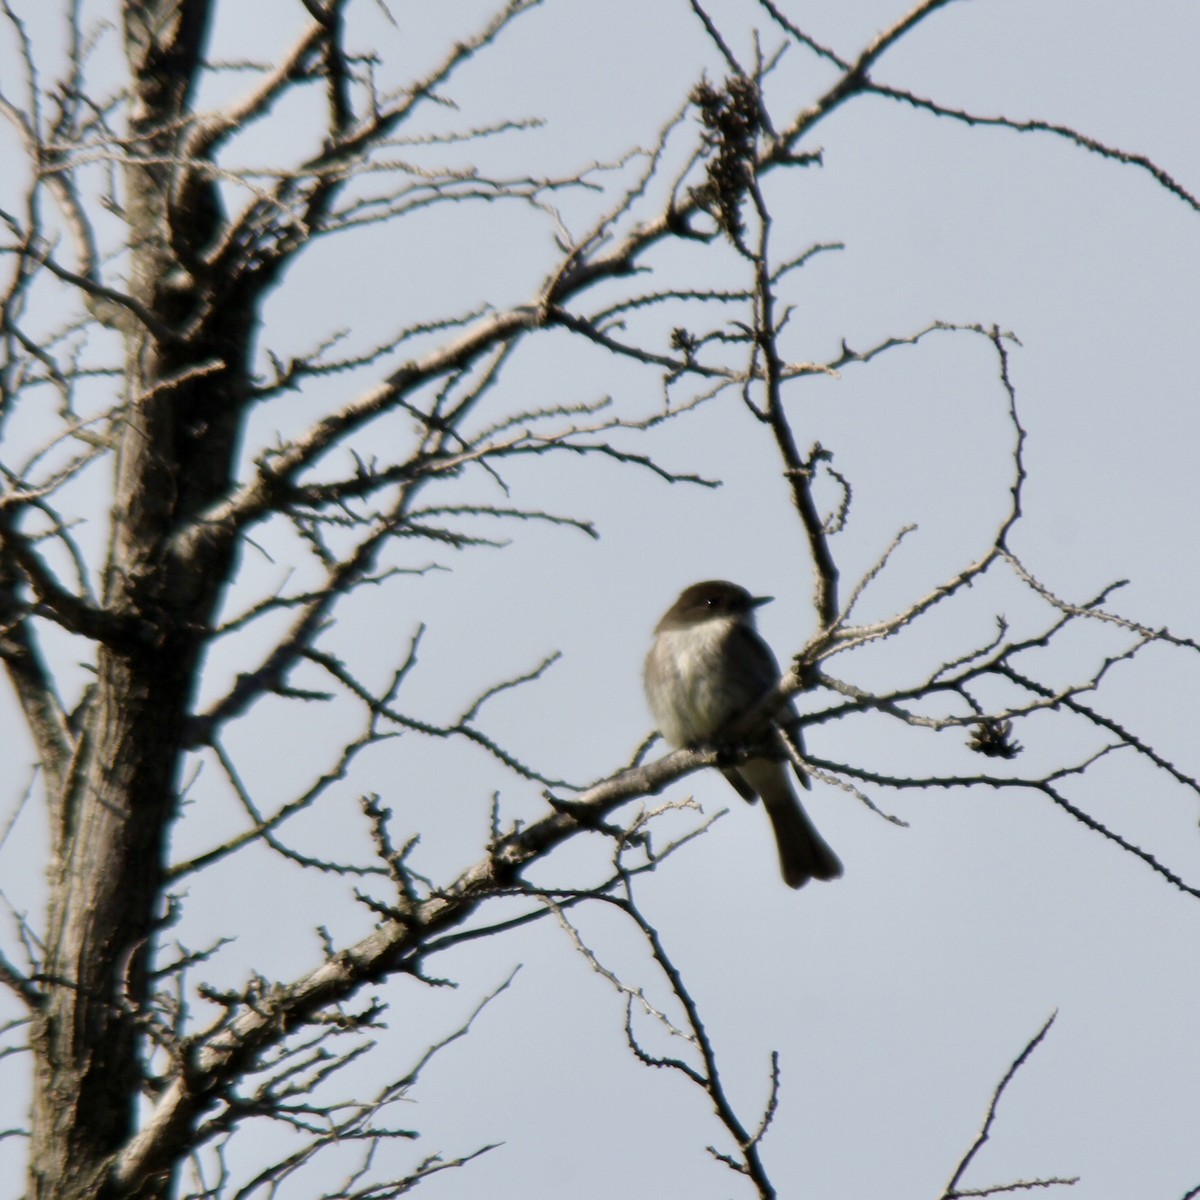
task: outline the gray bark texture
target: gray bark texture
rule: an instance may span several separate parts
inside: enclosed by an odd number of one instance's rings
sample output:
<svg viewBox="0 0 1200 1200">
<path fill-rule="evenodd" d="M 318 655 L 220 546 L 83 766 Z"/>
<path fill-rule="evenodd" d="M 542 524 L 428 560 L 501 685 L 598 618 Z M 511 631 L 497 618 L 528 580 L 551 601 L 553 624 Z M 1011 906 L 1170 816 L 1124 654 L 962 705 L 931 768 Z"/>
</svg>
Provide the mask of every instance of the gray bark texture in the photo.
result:
<svg viewBox="0 0 1200 1200">
<path fill-rule="evenodd" d="M 132 271 L 129 294 L 140 308 L 114 317 L 125 341 L 127 419 L 120 425 L 114 509 L 101 609 L 104 623 L 95 687 L 80 717 L 75 758 L 56 773 L 43 1001 L 33 1037 L 36 1061 L 29 1192 L 39 1200 L 108 1196 L 112 1159 L 134 1131 L 135 1108 L 145 1082 L 136 1026 L 147 997 L 147 958 L 163 893 L 166 834 L 175 809 L 184 730 L 200 647 L 232 562 L 227 548 L 210 539 L 192 542 L 185 558 L 173 546 L 173 535 L 228 490 L 250 333 L 236 305 L 218 303 L 198 267 L 207 237 L 206 187 L 178 165 L 189 98 L 210 15 L 208 0 L 167 0 L 124 6 L 124 35 L 134 95 L 129 133 L 132 152 L 124 173 Z M 164 1194 L 168 1180 L 160 1176 L 138 1194 Z"/>
</svg>

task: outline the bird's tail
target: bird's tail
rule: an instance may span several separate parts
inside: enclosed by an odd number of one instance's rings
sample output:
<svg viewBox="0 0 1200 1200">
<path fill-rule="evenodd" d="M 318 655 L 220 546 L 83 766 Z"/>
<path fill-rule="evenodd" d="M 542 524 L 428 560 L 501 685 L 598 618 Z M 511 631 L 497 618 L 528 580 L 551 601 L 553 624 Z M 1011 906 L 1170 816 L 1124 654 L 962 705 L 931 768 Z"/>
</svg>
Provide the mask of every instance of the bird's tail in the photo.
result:
<svg viewBox="0 0 1200 1200">
<path fill-rule="evenodd" d="M 766 760 L 755 760 L 738 767 L 742 777 L 762 798 L 773 826 L 784 881 L 791 887 L 799 888 L 811 879 L 830 880 L 840 877 L 843 872 L 842 863 L 821 836 L 809 818 L 792 788 L 782 764 Z"/>
</svg>

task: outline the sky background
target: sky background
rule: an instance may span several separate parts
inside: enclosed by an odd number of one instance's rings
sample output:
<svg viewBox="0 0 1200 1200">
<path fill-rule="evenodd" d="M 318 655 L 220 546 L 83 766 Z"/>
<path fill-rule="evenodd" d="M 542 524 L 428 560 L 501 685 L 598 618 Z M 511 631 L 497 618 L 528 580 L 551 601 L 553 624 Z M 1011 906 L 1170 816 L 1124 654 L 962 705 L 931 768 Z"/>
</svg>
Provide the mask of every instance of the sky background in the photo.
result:
<svg viewBox="0 0 1200 1200">
<path fill-rule="evenodd" d="M 1030 791 L 870 793 L 909 827 L 888 824 L 850 796 L 819 784 L 806 805 L 847 868 L 843 880 L 793 893 L 778 880 L 768 824 L 713 775 L 692 775 L 667 793 L 729 814 L 638 887 L 644 908 L 691 985 L 742 1119 L 753 1125 L 767 1095 L 771 1051 L 782 1056 L 781 1102 L 763 1154 L 781 1196 L 936 1198 L 972 1139 L 1003 1071 L 1053 1011 L 1058 1021 L 1013 1085 L 964 1187 L 1078 1174 L 1077 1200 L 1178 1200 L 1200 1183 L 1200 904 Z M 788 355 L 819 362 L 938 321 L 996 323 L 1020 337 L 1009 364 L 1027 440 L 1024 514 L 1011 545 L 1045 584 L 1078 603 L 1127 578 L 1112 607 L 1142 623 L 1196 638 L 1200 499 L 1195 352 L 1200 301 L 1200 215 L 1137 168 L 1104 160 L 1050 136 L 963 127 L 874 97 L 849 103 L 816 131 L 824 162 L 772 185 L 780 254 L 840 241 L 791 280 Z M 602 462 L 549 458 L 505 469 L 513 501 L 595 520 L 601 538 L 521 525 L 503 551 L 405 550 L 408 566 L 436 560 L 449 568 L 351 598 L 327 643 L 377 685 L 427 627 L 401 707 L 427 720 L 450 720 L 483 688 L 563 652 L 546 678 L 489 704 L 482 728 L 544 773 L 582 784 L 619 770 L 651 727 L 640 689 L 640 664 L 656 619 L 687 582 L 722 576 L 774 597 L 759 627 L 785 661 L 813 633 L 811 566 L 770 441 L 732 395 L 628 444 L 673 469 L 722 479 L 719 490 L 692 488 Z M 621 1001 L 550 922 L 441 954 L 428 967 L 456 990 L 389 981 L 392 1027 L 356 1072 L 364 1092 L 450 1031 L 520 963 L 514 984 L 432 1065 L 392 1118 L 422 1132 L 414 1148 L 389 1148 L 397 1174 L 421 1155 L 504 1143 L 477 1163 L 421 1185 L 428 1195 L 741 1197 L 751 1192 L 704 1151 L 727 1148 L 706 1099 L 680 1077 L 638 1066 L 624 1048 Z M 982 337 L 942 334 L 831 378 L 793 384 L 787 410 L 802 446 L 820 440 L 855 487 L 849 527 L 833 544 L 847 583 L 870 567 L 903 524 L 919 526 L 864 601 L 863 619 L 895 611 L 984 552 L 1007 508 L 1013 438 L 991 348 Z M 936 13 L 876 66 L 874 78 L 974 112 L 1050 120 L 1152 160 L 1197 194 L 1200 10 L 1191 0 L 970 0 Z M 509 172 L 566 172 L 650 142 L 705 69 L 718 80 L 723 67 L 684 0 L 547 0 L 453 80 L 458 113 L 434 113 L 421 131 L 538 114 L 546 127 L 470 150 L 411 151 Z M 416 319 L 528 300 L 556 254 L 549 220 L 512 204 L 434 211 L 314 248 L 269 303 L 262 344 L 281 356 L 301 353 L 332 329 L 347 329 L 346 352 L 369 347 Z M 479 858 L 494 792 L 506 819 L 537 819 L 545 802 L 481 752 L 406 737 L 368 753 L 326 801 L 287 830 L 304 851 L 346 857 L 368 850 L 356 798 L 372 790 L 393 810 L 396 841 L 420 831 L 414 865 L 441 882 Z M 296 976 L 319 961 L 318 924 L 340 941 L 363 936 L 371 917 L 346 900 L 346 885 L 261 855 L 242 855 L 189 883 L 178 938 L 190 946 L 237 934 L 203 976 L 219 987 Z M 1010 765 L 969 755 L 961 733 L 928 734 L 865 718 L 818 726 L 807 738 L 814 755 L 888 773 L 1017 772 L 1080 760 L 1102 744 L 1091 731 L 1045 716 L 1021 724 L 1025 753 Z M 1124 751 L 1065 789 L 1074 802 L 1200 887 L 1197 797 Z M 249 789 L 266 810 L 290 798 L 362 723 L 354 708 L 265 702 L 227 740 Z M 488 414 L 612 397 L 621 413 L 649 415 L 662 401 L 655 373 L 545 334 L 521 346 Z M 997 614 L 1030 631 L 1048 615 L 999 576 L 896 640 L 835 665 L 863 685 L 891 686 L 988 639 Z M 1198 655 L 1159 647 L 1111 673 L 1094 702 L 1195 777 Z M 393 3 L 394 28 L 366 0 L 351 8 L 356 44 L 379 52 L 389 82 L 419 76 L 490 7 Z M 35 805 L 19 808 L 32 757 L 6 695 L 0 703 L 3 803 L 17 815 L 0 850 L 0 887 L 15 910 L 37 913 L 43 840 Z M 221 5 L 212 58 L 270 58 L 289 45 L 304 16 L 300 4 Z M 904 11 L 902 3 L 813 1 L 784 8 L 807 32 L 849 58 Z M 200 762 L 174 849 L 184 859 L 241 826 L 213 762 Z M 606 964 L 664 1005 L 667 992 L 632 932 L 599 908 L 575 916 Z M 363 388 L 329 379 L 258 412 L 246 455 Z M 305 145 L 303 100 L 232 148 L 232 162 L 289 162 Z M 227 603 L 232 614 L 289 576 L 292 539 L 268 528 Z M 1046 680 L 1085 676 L 1130 638 L 1095 628 L 1035 660 Z M 803 106 L 832 81 L 829 69 L 793 47 L 768 95 L 780 118 Z M 582 838 L 533 872 L 535 881 L 570 886 L 601 869 L 608 847 Z M 212 654 L 200 699 L 214 699 L 266 645 L 260 629 Z M 650 261 L 668 277 L 732 286 L 735 264 L 665 249 Z M 736 53 L 749 57 L 760 8 L 734 0 L 709 7 Z M 0 1129 L 21 1123 L 25 1058 L 6 1059 Z M 601 196 L 563 196 L 560 218 L 577 235 L 606 204 Z M 20 1195 L 21 1141 L 0 1143 L 0 1194 Z M 446 498 L 502 499 L 482 477 L 446 490 Z M 339 1175 L 330 1166 L 281 1194 L 307 1198 Z M 201 102 L 217 105 L 246 84 L 244 75 L 215 82 Z M 100 476 L 80 485 L 79 508 L 105 503 Z M 74 647 L 55 642 L 60 669 L 82 680 Z M 273 1132 L 259 1136 L 254 1154 L 288 1143 Z M 375 430 L 380 454 L 404 422 Z"/>
</svg>

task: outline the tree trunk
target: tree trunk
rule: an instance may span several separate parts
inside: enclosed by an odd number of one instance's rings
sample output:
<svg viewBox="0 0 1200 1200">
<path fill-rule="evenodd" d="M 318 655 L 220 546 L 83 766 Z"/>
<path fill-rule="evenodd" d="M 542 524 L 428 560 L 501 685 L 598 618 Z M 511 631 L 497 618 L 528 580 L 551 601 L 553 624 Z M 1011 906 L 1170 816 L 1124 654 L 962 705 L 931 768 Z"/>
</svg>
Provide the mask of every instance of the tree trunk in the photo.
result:
<svg viewBox="0 0 1200 1200">
<path fill-rule="evenodd" d="M 42 974 L 47 999 L 34 1027 L 35 1077 L 30 1193 L 37 1200 L 76 1200 L 117 1195 L 108 1180 L 112 1157 L 134 1131 L 138 1100 L 147 1084 L 146 1042 L 138 1027 L 145 1001 L 171 822 L 175 819 L 184 734 L 204 639 L 231 566 L 229 555 L 195 538 L 187 561 L 172 550 L 174 535 L 227 490 L 236 446 L 237 398 L 244 395 L 251 330 L 238 316 L 216 304 L 201 270 L 204 244 L 213 235 L 212 187 L 199 173 L 173 159 L 183 136 L 191 88 L 208 25 L 208 0 L 125 5 L 125 37 L 132 87 L 125 207 L 132 267 L 129 294 L 140 308 L 124 313 L 119 323 L 126 341 L 126 409 L 119 437 L 112 530 L 102 598 L 105 611 L 127 623 L 129 633 L 99 647 L 96 686 L 80 722 L 79 750 L 54 799 L 47 938 Z M 141 1195 L 166 1195 L 171 1180 L 159 1178 L 143 1188 Z"/>
</svg>

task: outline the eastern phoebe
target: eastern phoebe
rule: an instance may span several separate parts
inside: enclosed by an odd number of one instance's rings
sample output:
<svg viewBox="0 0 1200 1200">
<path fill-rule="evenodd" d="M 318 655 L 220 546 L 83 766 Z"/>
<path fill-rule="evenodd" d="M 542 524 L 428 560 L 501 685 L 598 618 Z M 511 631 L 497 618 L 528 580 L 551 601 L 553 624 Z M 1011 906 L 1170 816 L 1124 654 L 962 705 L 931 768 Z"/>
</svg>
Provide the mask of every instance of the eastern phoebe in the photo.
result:
<svg viewBox="0 0 1200 1200">
<path fill-rule="evenodd" d="M 781 676 L 774 655 L 754 627 L 754 610 L 772 597 L 756 597 L 728 581 L 706 581 L 688 587 L 658 623 L 643 674 L 648 705 L 664 739 L 678 748 L 713 744 L 725 740 L 769 746 L 781 731 L 801 750 L 799 720 L 794 706 L 788 704 L 745 729 L 736 729 L 736 720 L 772 692 Z M 761 796 L 774 829 L 783 877 L 788 886 L 799 888 L 811 878 L 830 880 L 842 875 L 842 864 L 816 830 L 799 802 L 780 756 L 752 759 L 721 771 L 742 797 L 751 803 Z M 796 765 L 796 775 L 806 789 L 812 788 L 808 776 Z"/>
</svg>

